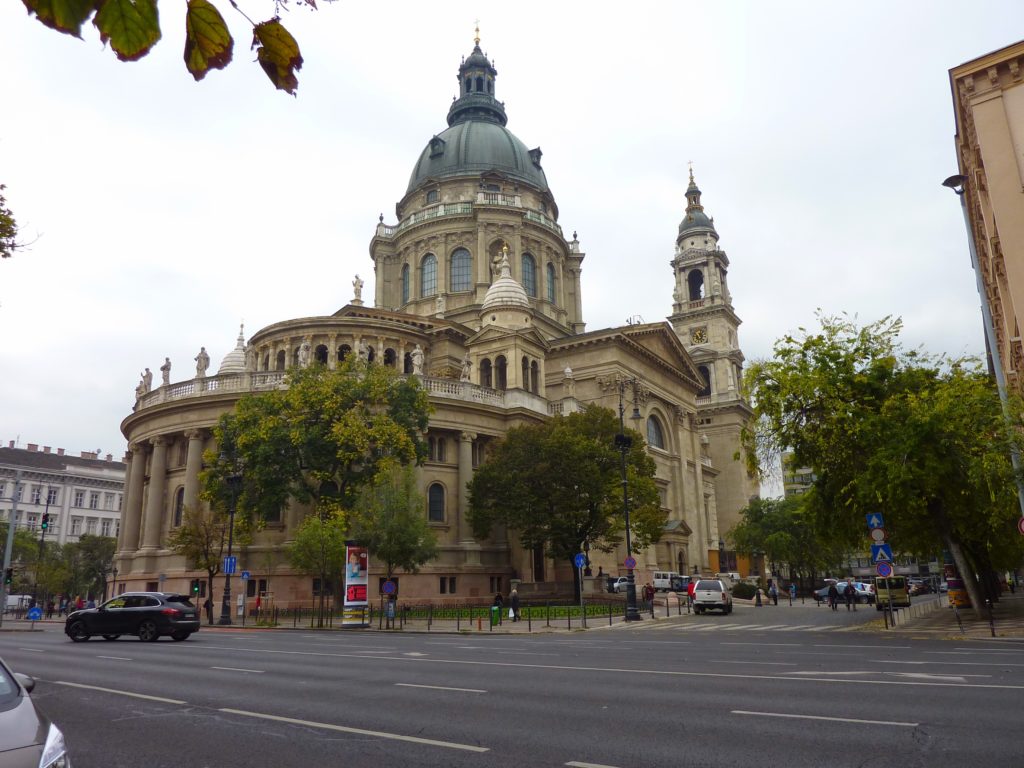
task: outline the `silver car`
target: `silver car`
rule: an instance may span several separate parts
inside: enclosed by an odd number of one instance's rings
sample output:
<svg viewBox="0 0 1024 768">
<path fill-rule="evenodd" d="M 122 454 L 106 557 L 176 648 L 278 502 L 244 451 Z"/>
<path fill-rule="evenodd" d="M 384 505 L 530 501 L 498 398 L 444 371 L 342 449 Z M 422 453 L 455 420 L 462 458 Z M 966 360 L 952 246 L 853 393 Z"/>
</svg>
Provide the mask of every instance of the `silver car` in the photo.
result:
<svg viewBox="0 0 1024 768">
<path fill-rule="evenodd" d="M 27 675 L 15 674 L 0 659 L 0 764 L 6 768 L 72 768 L 62 732 L 37 709 L 29 695 L 35 686 L 34 680 Z"/>
</svg>

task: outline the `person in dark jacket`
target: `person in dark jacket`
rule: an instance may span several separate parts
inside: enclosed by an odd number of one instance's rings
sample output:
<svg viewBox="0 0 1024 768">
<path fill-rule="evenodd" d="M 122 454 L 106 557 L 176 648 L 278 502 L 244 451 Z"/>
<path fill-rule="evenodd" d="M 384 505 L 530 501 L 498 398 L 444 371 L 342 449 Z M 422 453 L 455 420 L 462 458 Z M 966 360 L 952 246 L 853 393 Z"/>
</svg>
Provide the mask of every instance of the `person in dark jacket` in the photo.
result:
<svg viewBox="0 0 1024 768">
<path fill-rule="evenodd" d="M 517 591 L 514 587 L 510 594 L 509 604 L 513 614 L 512 619 L 515 622 L 519 621 L 520 615 L 519 616 L 520 605 L 519 596 Z"/>
<path fill-rule="evenodd" d="M 828 590 L 828 602 L 833 611 L 838 611 L 838 600 L 839 594 L 835 583 L 830 583 Z"/>
</svg>

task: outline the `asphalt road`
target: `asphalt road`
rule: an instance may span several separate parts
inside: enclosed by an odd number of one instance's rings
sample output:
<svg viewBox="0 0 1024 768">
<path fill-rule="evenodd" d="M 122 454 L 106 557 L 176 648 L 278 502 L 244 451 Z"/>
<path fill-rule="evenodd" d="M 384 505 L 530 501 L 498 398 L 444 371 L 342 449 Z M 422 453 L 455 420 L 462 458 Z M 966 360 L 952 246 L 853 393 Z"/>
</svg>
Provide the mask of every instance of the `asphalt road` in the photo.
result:
<svg viewBox="0 0 1024 768">
<path fill-rule="evenodd" d="M 877 612 L 738 607 L 732 616 L 705 615 L 571 633 L 529 635 L 203 630 L 187 641 L 144 644 L 132 638 L 73 644 L 58 631 L 0 633 L 0 654 L 13 668 L 38 678 L 34 699 L 64 729 L 76 767 L 207 766 L 214 768 L 278 766 L 557 766 L 635 768 L 650 766 L 862 766 L 1015 768 L 1024 764 L 1019 725 L 1024 696 L 1024 643 L 923 640 L 860 630 Z"/>
</svg>

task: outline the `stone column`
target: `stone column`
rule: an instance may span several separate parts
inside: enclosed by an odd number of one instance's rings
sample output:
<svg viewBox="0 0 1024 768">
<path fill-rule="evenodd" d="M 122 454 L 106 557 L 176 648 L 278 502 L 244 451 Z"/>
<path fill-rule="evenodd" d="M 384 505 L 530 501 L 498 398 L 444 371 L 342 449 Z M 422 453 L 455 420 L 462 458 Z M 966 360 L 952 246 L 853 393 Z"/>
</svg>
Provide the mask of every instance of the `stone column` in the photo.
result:
<svg viewBox="0 0 1024 768">
<path fill-rule="evenodd" d="M 123 520 L 122 531 L 123 550 L 128 553 L 138 550 L 142 511 L 142 493 L 145 474 L 146 452 L 144 444 L 140 443 L 134 443 L 130 445 L 131 459 L 131 465 L 129 471 L 126 496 L 122 516 Z"/>
<path fill-rule="evenodd" d="M 465 550 L 465 564 L 480 565 L 480 547 L 475 539 L 468 519 L 469 509 L 469 494 L 467 486 L 473 477 L 473 444 L 476 434 L 462 431 L 459 435 L 458 464 L 458 539 L 461 547 Z"/>
<path fill-rule="evenodd" d="M 152 550 L 158 548 L 160 543 L 160 536 L 164 506 L 164 500 L 166 481 L 166 462 L 167 442 L 164 437 L 157 437 L 152 440 L 153 448 L 153 456 L 150 469 L 150 480 L 144 515 L 142 549 Z"/>
<path fill-rule="evenodd" d="M 188 440 L 186 459 L 186 472 L 184 490 L 184 505 L 187 510 L 194 510 L 198 508 L 199 500 L 199 476 L 202 466 L 202 454 L 204 438 L 202 430 L 195 429 L 184 432 Z"/>
</svg>

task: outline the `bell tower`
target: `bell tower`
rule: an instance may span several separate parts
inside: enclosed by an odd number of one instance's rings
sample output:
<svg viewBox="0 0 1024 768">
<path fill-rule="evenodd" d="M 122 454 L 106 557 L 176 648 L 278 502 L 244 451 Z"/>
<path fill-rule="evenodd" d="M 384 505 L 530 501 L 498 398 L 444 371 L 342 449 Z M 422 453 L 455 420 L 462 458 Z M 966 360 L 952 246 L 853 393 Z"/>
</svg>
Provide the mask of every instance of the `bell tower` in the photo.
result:
<svg viewBox="0 0 1024 768">
<path fill-rule="evenodd" d="M 674 256 L 670 263 L 674 274 L 673 308 L 669 320 L 704 379 L 704 386 L 696 398 L 697 428 L 718 475 L 715 491 L 717 505 L 719 534 L 723 537 L 739 520 L 739 513 L 757 493 L 756 481 L 749 476 L 744 462 L 735 458 L 741 448 L 740 435 L 752 412 L 742 395 L 742 374 L 744 358 L 738 340 L 738 327 L 741 321 L 734 311 L 727 281 L 729 258 L 718 246 L 719 238 L 712 219 L 705 212 L 691 166 L 684 216 L 679 226 Z M 710 549 L 720 549 L 718 541 L 708 541 Z"/>
</svg>

